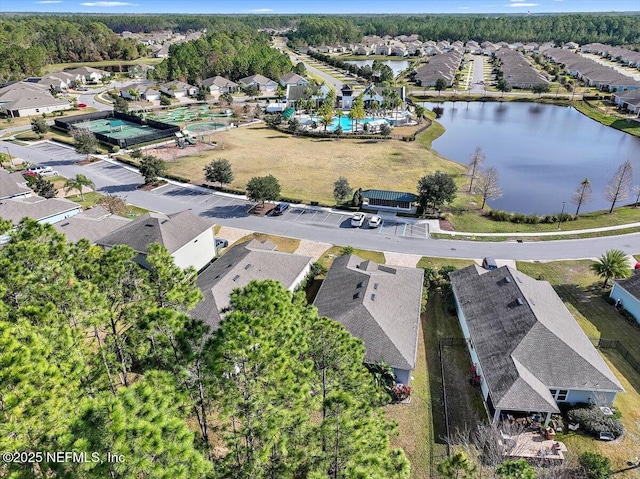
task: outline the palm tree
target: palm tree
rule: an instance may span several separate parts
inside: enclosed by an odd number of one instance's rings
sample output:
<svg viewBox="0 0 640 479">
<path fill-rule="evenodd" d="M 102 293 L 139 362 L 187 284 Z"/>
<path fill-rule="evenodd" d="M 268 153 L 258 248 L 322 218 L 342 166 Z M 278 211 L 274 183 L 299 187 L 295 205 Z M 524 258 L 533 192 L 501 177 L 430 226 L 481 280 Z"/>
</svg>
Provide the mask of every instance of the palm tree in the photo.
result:
<svg viewBox="0 0 640 479">
<path fill-rule="evenodd" d="M 82 190 L 84 186 L 88 187 L 93 190 L 95 190 L 95 185 L 92 181 L 82 174 L 78 174 L 73 178 L 67 179 L 64 185 L 64 191 L 67 193 L 73 190 L 78 190 L 81 197 L 82 201 L 84 201 L 84 195 Z"/>
<path fill-rule="evenodd" d="M 599 277 L 604 278 L 603 289 L 607 287 L 610 278 L 625 278 L 631 275 L 631 270 L 626 258 L 625 253 L 619 250 L 614 249 L 608 250 L 594 263 L 589 268 Z"/>
</svg>

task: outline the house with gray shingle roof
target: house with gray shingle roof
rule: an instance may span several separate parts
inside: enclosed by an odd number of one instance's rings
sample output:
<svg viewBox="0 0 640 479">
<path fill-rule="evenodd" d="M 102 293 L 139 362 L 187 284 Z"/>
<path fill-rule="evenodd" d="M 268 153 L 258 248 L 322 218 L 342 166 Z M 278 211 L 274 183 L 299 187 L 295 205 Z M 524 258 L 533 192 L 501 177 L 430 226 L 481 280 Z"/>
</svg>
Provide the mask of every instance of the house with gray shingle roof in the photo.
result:
<svg viewBox="0 0 640 479">
<path fill-rule="evenodd" d="M 311 257 L 276 251 L 276 245 L 270 241 L 260 242 L 256 239 L 234 246 L 199 274 L 197 284 L 203 294 L 204 298 L 190 313 L 192 317 L 200 319 L 214 331 L 219 328 L 222 317 L 222 311 L 229 306 L 231 292 L 236 288 L 246 287 L 251 281 L 272 280 L 281 282 L 288 290 L 293 291 L 306 277 L 309 273 L 312 261 Z"/>
<path fill-rule="evenodd" d="M 450 277 L 460 324 L 472 362 L 479 376 L 483 399 L 492 420 L 497 423 L 504 413 L 545 413 L 547 423 L 552 413 L 559 413 L 559 403 L 596 403 L 602 406 L 611 406 L 618 392 L 625 390 L 548 282 L 534 279 L 508 266 L 488 271 L 475 265 L 450 273 Z"/>
<path fill-rule="evenodd" d="M 238 84 L 232 81 L 221 76 L 215 76 L 202 81 L 202 87 L 207 88 L 212 95 L 217 96 L 228 93 L 232 93 L 236 92 L 238 88 Z"/>
<path fill-rule="evenodd" d="M 14 198 L 32 196 L 33 191 L 26 186 L 26 182 L 20 173 L 10 173 L 4 169 L 0 169 L 0 200 Z"/>
<path fill-rule="evenodd" d="M 393 368 L 398 383 L 409 384 L 416 360 L 422 296 L 423 274 L 422 269 L 381 265 L 371 261 L 366 261 L 352 253 L 335 259 L 314 301 L 320 315 L 328 317 L 342 324 L 349 332 L 363 341 L 366 350 L 365 363 L 376 363 L 382 360 Z"/>
<path fill-rule="evenodd" d="M 92 243 L 129 223 L 132 220 L 110 213 L 104 206 L 97 205 L 78 214 L 68 218 L 55 224 L 54 227 L 58 232 L 65 234 L 67 240 L 75 243 L 82 239 L 87 239 Z"/>
<path fill-rule="evenodd" d="M 150 212 L 145 214 L 96 241 L 98 245 L 109 248 L 119 244 L 129 245 L 138 254 L 133 260 L 147 269 L 146 254 L 149 246 L 153 243 L 158 243 L 165 247 L 173 257 L 176 265 L 182 268 L 193 267 L 198 271 L 211 262 L 215 255 L 215 245 L 213 229 L 213 224 L 208 220 L 194 215 L 188 211 L 183 211 L 178 213 L 167 215 L 160 213 Z"/>
<path fill-rule="evenodd" d="M 260 92 L 275 92 L 278 87 L 278 83 L 264 76 L 259 74 L 255 74 L 238 80 L 238 83 L 244 88 L 254 85 L 258 88 Z"/>
<path fill-rule="evenodd" d="M 612 289 L 609 297 L 618 302 L 618 306 L 630 313 L 639 324 L 640 322 L 640 269 L 635 269 L 634 274 L 629 277 L 630 278 L 614 280 Z"/>
<path fill-rule="evenodd" d="M 293 72 L 289 72 L 281 77 L 279 80 L 280 86 L 287 87 L 288 85 L 295 86 L 305 86 L 309 85 L 309 81 L 300 75 Z"/>
<path fill-rule="evenodd" d="M 18 197 L 0 200 L 0 218 L 11 221 L 16 227 L 24 217 L 31 218 L 42 224 L 53 224 L 80 213 L 82 209 L 81 205 L 66 199 L 60 198 L 56 198 L 46 199 L 35 196 L 28 197 Z M 0 245 L 8 240 L 8 235 L 0 236 Z"/>
</svg>

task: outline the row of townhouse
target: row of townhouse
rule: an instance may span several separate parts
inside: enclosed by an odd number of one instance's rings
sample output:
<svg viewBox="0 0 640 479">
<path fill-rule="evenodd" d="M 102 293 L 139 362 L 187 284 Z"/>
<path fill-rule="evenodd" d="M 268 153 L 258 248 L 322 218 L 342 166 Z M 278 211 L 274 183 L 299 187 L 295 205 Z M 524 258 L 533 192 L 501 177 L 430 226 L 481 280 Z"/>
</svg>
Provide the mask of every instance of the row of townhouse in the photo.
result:
<svg viewBox="0 0 640 479">
<path fill-rule="evenodd" d="M 588 86 L 595 87 L 602 91 L 617 92 L 640 89 L 640 81 L 636 80 L 629 76 L 622 74 L 611 66 L 603 65 L 591 59 L 569 50 L 556 48 L 551 48 L 544 51 L 544 53 L 552 62 L 563 65 L 569 75 L 575 77 L 584 82 Z"/>
<path fill-rule="evenodd" d="M 597 43 L 593 43 L 582 46 L 580 50 L 583 52 L 596 54 L 619 62 L 624 65 L 639 69 L 640 71 L 640 52 L 630 50 L 625 48 Z"/>
<path fill-rule="evenodd" d="M 511 88 L 524 89 L 530 89 L 537 85 L 550 83 L 539 71 L 535 69 L 529 61 L 521 52 L 507 48 L 501 48 L 495 53 L 495 57 L 500 60 L 500 68 L 503 73 L 505 81 Z"/>
<path fill-rule="evenodd" d="M 417 86 L 428 87 L 435 86 L 438 79 L 444 79 L 450 87 L 454 82 L 456 73 L 462 61 L 463 53 L 456 50 L 452 50 L 448 52 L 436 55 L 430 58 L 428 63 L 419 67 L 412 76 Z"/>
</svg>

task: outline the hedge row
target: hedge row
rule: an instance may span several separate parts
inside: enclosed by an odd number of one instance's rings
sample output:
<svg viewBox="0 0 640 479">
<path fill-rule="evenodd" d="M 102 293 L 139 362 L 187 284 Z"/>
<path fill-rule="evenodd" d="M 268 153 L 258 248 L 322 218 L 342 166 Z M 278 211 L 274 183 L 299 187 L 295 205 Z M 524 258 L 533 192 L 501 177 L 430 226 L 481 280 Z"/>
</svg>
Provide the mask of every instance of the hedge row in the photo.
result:
<svg viewBox="0 0 640 479">
<path fill-rule="evenodd" d="M 489 218 L 495 221 L 506 222 L 506 221 L 518 224 L 534 224 L 545 223 L 549 224 L 553 223 L 573 221 L 577 219 L 577 216 L 566 213 L 555 215 L 548 215 L 542 216 L 534 214 L 530 215 L 526 215 L 521 213 L 512 213 L 500 210 L 491 210 L 485 215 Z"/>
<path fill-rule="evenodd" d="M 597 406 L 592 407 L 581 407 L 569 410 L 567 414 L 567 418 L 570 422 L 577 423 L 588 433 L 597 436 L 602 432 L 612 432 L 616 438 L 624 435 L 624 426 L 619 420 L 612 416 L 605 416 Z"/>
</svg>

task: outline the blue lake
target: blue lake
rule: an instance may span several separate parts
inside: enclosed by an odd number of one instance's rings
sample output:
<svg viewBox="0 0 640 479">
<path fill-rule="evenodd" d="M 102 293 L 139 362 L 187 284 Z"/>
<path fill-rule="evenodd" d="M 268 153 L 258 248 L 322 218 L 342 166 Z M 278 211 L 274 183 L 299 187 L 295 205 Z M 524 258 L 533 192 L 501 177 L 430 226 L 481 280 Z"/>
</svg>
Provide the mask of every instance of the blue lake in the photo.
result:
<svg viewBox="0 0 640 479">
<path fill-rule="evenodd" d="M 441 116 L 438 120 L 447 128 L 446 133 L 433 142 L 433 148 L 446 157 L 463 164 L 468 164 L 471 155 L 478 145 L 487 154 L 483 167 L 496 166 L 503 197 L 488 202 L 492 208 L 515 212 L 544 214 L 559 213 L 566 201 L 565 212 L 575 213 L 575 206 L 571 201 L 573 192 L 585 178 L 589 178 L 593 191 L 593 201 L 581 207 L 583 212 L 608 208 L 611 204 L 604 198 L 604 188 L 623 161 L 630 160 L 634 167 L 634 184 L 640 184 L 640 139 L 593 121 L 573 108 L 532 103 L 462 102 L 426 103 L 425 108 L 439 112 Z M 630 196 L 622 205 L 636 200 Z"/>
</svg>

